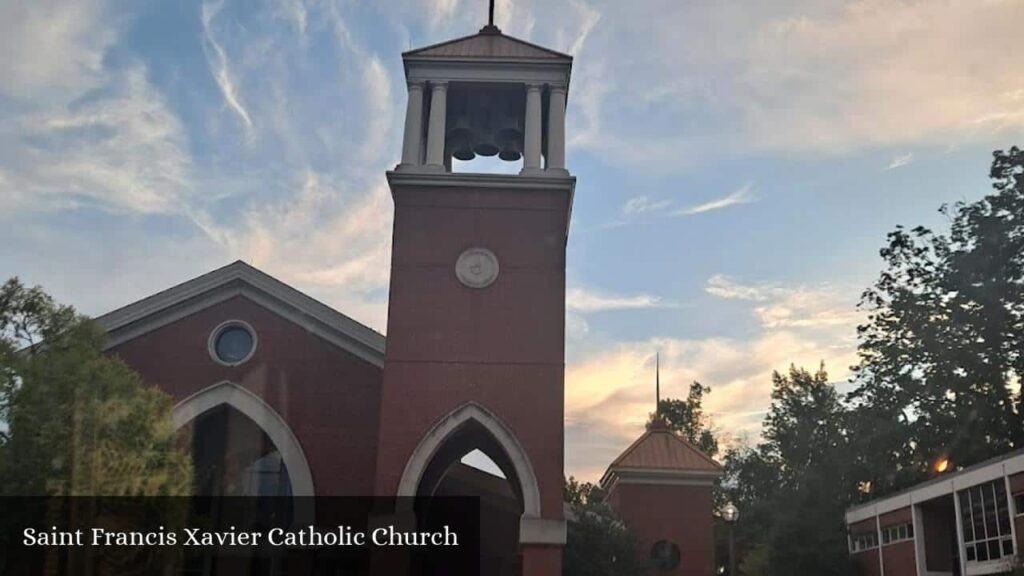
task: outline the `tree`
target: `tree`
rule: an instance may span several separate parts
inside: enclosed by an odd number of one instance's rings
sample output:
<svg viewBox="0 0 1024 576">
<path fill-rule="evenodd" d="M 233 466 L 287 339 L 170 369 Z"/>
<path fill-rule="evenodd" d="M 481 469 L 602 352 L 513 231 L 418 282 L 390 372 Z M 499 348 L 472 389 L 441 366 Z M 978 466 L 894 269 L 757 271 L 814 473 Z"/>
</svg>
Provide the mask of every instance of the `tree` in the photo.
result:
<svg viewBox="0 0 1024 576">
<path fill-rule="evenodd" d="M 705 395 L 711 392 L 710 388 L 695 381 L 691 384 L 686 400 L 666 399 L 659 402 L 659 413 L 667 422 L 671 430 L 679 434 L 688 441 L 696 446 L 706 454 L 713 457 L 718 453 L 718 442 L 712 429 L 710 419 L 703 409 L 702 403 Z M 651 418 L 657 416 L 652 414 Z"/>
<path fill-rule="evenodd" d="M 888 235 L 888 245 L 880 251 L 886 266 L 876 283 L 864 293 L 860 306 L 869 313 L 866 323 L 858 328 L 860 362 L 856 369 L 857 387 L 849 397 L 857 411 L 852 432 L 857 441 L 854 452 L 859 476 L 873 487 L 873 496 L 900 488 L 928 476 L 931 463 L 946 457 L 956 466 L 965 466 L 1022 445 L 1024 438 L 1020 386 L 1024 372 L 1024 153 L 1015 147 L 1006 152 L 996 150 L 990 174 L 995 192 L 973 203 L 956 203 L 939 209 L 951 221 L 948 234 L 938 234 L 924 227 L 898 228 Z"/>
<path fill-rule="evenodd" d="M 648 566 L 638 555 L 639 542 L 637 538 L 614 513 L 605 500 L 605 493 L 599 486 L 588 482 L 579 483 L 573 476 L 565 481 L 565 499 L 571 511 L 567 516 L 567 541 L 563 553 L 563 575 L 568 576 L 637 576 L 646 575 Z"/>
<path fill-rule="evenodd" d="M 603 489 L 599 485 L 588 482 L 579 482 L 574 476 L 570 476 L 568 479 L 564 480 L 564 501 L 569 504 L 575 506 L 591 505 L 603 503 L 606 495 Z"/>
<path fill-rule="evenodd" d="M 0 495 L 179 495 L 191 493 L 191 460 L 178 444 L 170 418 L 172 398 L 145 383 L 124 363 L 103 353 L 104 331 L 94 322 L 76 313 L 71 307 L 57 305 L 41 288 L 27 288 L 15 278 L 0 286 L 0 417 L 7 425 L 0 444 Z"/>
<path fill-rule="evenodd" d="M 846 409 L 822 365 L 815 373 L 793 366 L 787 375 L 773 373 L 772 402 L 764 423 L 763 441 L 754 448 L 736 448 L 727 453 L 725 487 L 728 497 L 740 508 L 743 520 L 736 526 L 743 567 L 751 574 L 822 575 L 842 575 L 850 573 L 843 512 L 849 502 L 850 482 L 845 466 L 847 446 L 845 431 Z"/>
</svg>

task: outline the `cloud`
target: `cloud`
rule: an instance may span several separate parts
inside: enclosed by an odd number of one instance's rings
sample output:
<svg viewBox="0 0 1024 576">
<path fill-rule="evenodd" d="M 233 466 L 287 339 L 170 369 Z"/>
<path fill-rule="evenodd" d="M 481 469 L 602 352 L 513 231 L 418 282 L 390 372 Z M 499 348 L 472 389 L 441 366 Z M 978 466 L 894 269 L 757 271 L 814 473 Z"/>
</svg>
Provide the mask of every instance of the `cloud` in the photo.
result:
<svg viewBox="0 0 1024 576">
<path fill-rule="evenodd" d="M 627 310 L 653 308 L 667 306 L 660 297 L 646 294 L 630 295 L 632 296 L 610 295 L 578 287 L 568 289 L 566 295 L 566 307 L 569 311 L 583 313 L 616 310 Z"/>
<path fill-rule="evenodd" d="M 566 366 L 566 436 L 573 450 L 567 453 L 567 473 L 595 481 L 608 463 L 642 432 L 644 423 L 654 404 L 654 353 L 660 350 L 662 397 L 684 397 L 691 381 L 699 381 L 713 389 L 705 404 L 713 425 L 726 446 L 747 437 L 756 441 L 770 401 L 772 370 L 785 371 L 790 364 L 815 368 L 823 360 L 833 381 L 841 381 L 849 377 L 848 367 L 856 362 L 855 327 L 860 319 L 848 291 L 827 285 L 808 286 L 759 283 L 745 285 L 717 274 L 708 280 L 706 291 L 744 310 L 757 321 L 757 328 L 745 336 L 692 338 L 660 337 L 609 343 Z"/>
<path fill-rule="evenodd" d="M 888 170 L 899 168 L 907 165 L 912 162 L 914 157 L 913 153 L 909 152 L 908 153 L 894 157 L 891 161 L 887 167 Z"/>
<path fill-rule="evenodd" d="M 751 203 L 758 199 L 752 194 L 753 183 L 747 183 L 729 195 L 712 200 L 707 202 L 673 211 L 670 215 L 677 216 L 687 216 L 700 214 L 729 207 L 734 205 Z"/>
<path fill-rule="evenodd" d="M 241 97 L 229 67 L 228 55 L 215 37 L 212 28 L 212 22 L 223 7 L 224 0 L 213 2 L 204 1 L 201 5 L 201 19 L 204 37 L 203 46 L 211 72 L 222 94 L 226 104 L 239 118 L 243 122 L 247 134 L 252 135 L 253 123 L 251 117 L 241 101 Z"/>
<path fill-rule="evenodd" d="M 574 64 L 574 91 L 570 102 L 571 144 L 612 162 L 658 173 L 681 172 L 719 157 L 753 154 L 823 156 L 884 147 L 980 142 L 1004 132 L 1024 129 L 1024 116 L 1019 95 L 1024 86 L 1024 61 L 1004 57 L 1014 51 L 1020 32 L 1010 23 L 1024 21 L 1024 3 L 1016 0 L 965 2 L 954 0 L 862 0 L 837 4 L 797 0 L 766 3 L 673 2 L 669 0 L 648 0 L 641 11 L 620 2 L 600 5 L 601 19 L 588 36 L 584 55 Z"/>
<path fill-rule="evenodd" d="M 622 207 L 621 211 L 624 216 L 630 216 L 650 212 L 662 212 L 669 208 L 673 204 L 672 200 L 668 199 L 653 201 L 644 196 L 640 196 L 629 199 Z"/>
<path fill-rule="evenodd" d="M 103 238 L 118 237 L 122 245 L 145 245 L 149 254 L 187 256 L 174 270 L 196 274 L 240 257 L 375 328 L 384 330 L 390 250 L 391 205 L 382 173 L 396 155 L 396 100 L 387 66 L 344 26 L 337 3 L 258 3 L 243 11 L 231 11 L 221 2 L 206 2 L 193 8 L 202 33 L 195 46 L 200 62 L 196 77 L 211 73 L 210 91 L 197 90 L 188 104 L 187 126 L 150 75 L 150 70 L 120 40 L 119 22 L 98 2 L 86 0 L 61 6 L 54 2 L 31 3 L 26 7 L 0 6 L 0 31 L 19 26 L 0 38 L 0 44 L 14 35 L 26 43 L 68 53 L 47 53 L 38 74 L 12 68 L 0 96 L 26 95 L 25 103 L 0 109 L 0 215 L 10 225 L 28 213 L 32 218 L 17 229 L 52 261 L 64 261 L 70 248 L 60 244 L 110 252 L 112 261 L 83 272 L 38 270 L 35 281 L 58 288 L 72 276 L 79 286 L 104 284 L 109 289 L 101 299 L 74 293 L 72 301 L 101 312 L 185 279 L 166 272 L 167 255 L 151 259 L 107 246 Z M 258 126 L 261 138 L 240 148 L 231 131 L 220 129 L 223 108 L 251 134 Z M 102 218 L 103 236 L 81 237 L 64 228 L 66 219 L 90 223 Z M 315 68 L 308 65 L 311 50 L 319 50 L 327 66 Z M 321 90 L 307 90 L 309 79 L 323 81 Z M 243 99 L 239 86 L 253 86 Z M 120 46 L 116 59 L 108 54 L 113 46 Z M 96 210 L 122 218 L 90 215 Z M 112 262 L 119 280 L 110 282 Z"/>
<path fill-rule="evenodd" d="M 621 206 L 619 218 L 609 223 L 604 227 L 617 227 L 627 224 L 631 219 L 639 217 L 645 214 L 654 214 L 674 217 L 695 215 L 725 208 L 730 206 L 755 202 L 757 198 L 753 193 L 753 183 L 749 182 L 730 194 L 703 203 L 682 208 L 674 208 L 676 200 L 670 199 L 653 200 L 646 196 L 637 196 L 629 199 Z"/>
<path fill-rule="evenodd" d="M 753 286 L 740 284 L 725 276 L 720 274 L 716 274 L 709 278 L 705 286 L 705 291 L 710 294 L 721 298 L 732 299 L 758 301 L 762 301 L 766 300 L 773 295 L 778 294 L 779 289 L 763 286 Z"/>
<path fill-rule="evenodd" d="M 116 30 L 111 23 L 114 19 L 108 10 L 107 2 L 96 0 L 65 1 L 61 0 L 39 0 L 31 2 L 0 2 L 0 51 L 4 56 L 0 60 L 0 94 L 37 105 L 52 105 L 70 101 L 75 95 L 95 86 L 101 80 L 104 54 L 116 39 Z"/>
<path fill-rule="evenodd" d="M 767 283 L 743 284 L 721 274 L 710 276 L 705 285 L 705 292 L 713 296 L 728 300 L 748 301 L 756 304 L 752 309 L 753 314 L 758 318 L 763 328 L 803 328 L 856 325 L 862 317 L 855 309 L 855 301 L 842 296 L 840 292 L 828 284 L 813 286 L 783 286 Z"/>
<path fill-rule="evenodd" d="M 0 43 L 17 42 L 3 53 L 24 56 L 1 59 L 0 73 L 5 79 L 0 92 L 14 98 L 19 104 L 3 108 L 0 131 L 0 207 L 9 214 L 72 209 L 84 206 L 117 213 L 167 214 L 177 211 L 189 192 L 191 164 L 183 127 L 161 93 L 149 81 L 147 67 L 137 59 L 123 58 L 120 67 L 108 68 L 103 65 L 106 52 L 115 42 L 119 31 L 105 4 L 93 1 L 75 2 L 4 3 L 0 8 Z"/>
<path fill-rule="evenodd" d="M 294 194 L 286 195 L 277 203 L 250 207 L 237 226 L 222 226 L 212 222 L 206 222 L 206 232 L 229 252 L 297 287 L 378 330 L 384 330 L 386 323 L 386 291 L 390 267 L 390 234 L 392 213 L 386 186 L 383 182 L 366 194 L 348 194 L 336 183 L 329 181 L 329 176 L 307 171 Z"/>
</svg>

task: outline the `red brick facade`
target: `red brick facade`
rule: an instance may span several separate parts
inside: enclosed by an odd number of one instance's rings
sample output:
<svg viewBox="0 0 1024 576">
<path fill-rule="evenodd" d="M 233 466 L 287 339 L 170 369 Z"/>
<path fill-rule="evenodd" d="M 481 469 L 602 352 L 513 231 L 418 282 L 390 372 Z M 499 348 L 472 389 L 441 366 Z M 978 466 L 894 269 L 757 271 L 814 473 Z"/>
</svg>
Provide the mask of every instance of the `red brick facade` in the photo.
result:
<svg viewBox="0 0 1024 576">
<path fill-rule="evenodd" d="M 657 573 L 675 576 L 712 576 L 715 570 L 712 498 L 710 486 L 632 484 L 618 484 L 610 495 L 611 504 L 626 524 L 641 541 L 640 548 L 641 554 L 646 556 L 657 541 L 664 540 L 675 543 L 680 549 L 680 561 L 678 567 L 670 571 Z"/>
<path fill-rule="evenodd" d="M 123 343 L 110 350 L 141 374 L 145 381 L 155 384 L 179 401 L 193 394 L 222 382 L 232 382 L 252 392 L 286 420 L 308 459 L 317 493 L 321 495 L 364 495 L 373 493 L 373 471 L 376 458 L 381 372 L 379 368 L 305 331 L 300 327 L 240 295 Z M 212 360 L 207 347 L 210 332 L 227 320 L 243 320 L 252 326 L 258 338 L 255 355 L 237 368 L 224 366 Z"/>
</svg>

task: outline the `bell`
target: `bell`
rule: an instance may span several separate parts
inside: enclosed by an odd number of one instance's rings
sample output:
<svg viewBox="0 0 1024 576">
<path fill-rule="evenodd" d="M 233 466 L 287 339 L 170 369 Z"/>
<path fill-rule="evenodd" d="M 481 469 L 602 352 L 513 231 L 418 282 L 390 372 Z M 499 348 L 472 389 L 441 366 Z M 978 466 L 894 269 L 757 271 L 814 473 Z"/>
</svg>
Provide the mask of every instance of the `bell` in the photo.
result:
<svg viewBox="0 0 1024 576">
<path fill-rule="evenodd" d="M 519 160 L 522 155 L 522 148 L 523 132 L 520 121 L 521 119 L 518 115 L 510 114 L 501 119 L 500 127 L 496 134 L 496 140 L 501 150 L 498 157 L 502 160 L 514 162 Z"/>
<path fill-rule="evenodd" d="M 452 157 L 461 161 L 469 161 L 474 159 L 475 155 L 472 144 L 471 133 L 467 131 L 452 131 L 447 136 Z"/>
<path fill-rule="evenodd" d="M 446 145 L 453 157 L 461 161 L 469 161 L 475 158 L 475 154 L 473 148 L 473 132 L 468 118 L 465 114 L 461 114 L 456 119 L 451 128 L 446 135 Z"/>
<path fill-rule="evenodd" d="M 498 157 L 503 161 L 514 162 L 518 161 L 522 157 L 521 140 L 517 138 L 506 138 L 498 142 L 501 148 L 501 150 Z"/>
<path fill-rule="evenodd" d="M 495 137 L 494 131 L 488 130 L 483 130 L 476 133 L 476 137 L 473 149 L 478 156 L 491 157 L 499 153 L 500 149 Z"/>
</svg>

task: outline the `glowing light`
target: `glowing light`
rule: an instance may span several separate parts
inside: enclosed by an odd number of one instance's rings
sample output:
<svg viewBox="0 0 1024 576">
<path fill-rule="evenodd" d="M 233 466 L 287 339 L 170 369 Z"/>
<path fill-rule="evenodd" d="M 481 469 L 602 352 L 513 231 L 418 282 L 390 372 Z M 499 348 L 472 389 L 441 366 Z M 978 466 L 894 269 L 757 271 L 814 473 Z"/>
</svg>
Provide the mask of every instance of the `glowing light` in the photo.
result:
<svg viewBox="0 0 1024 576">
<path fill-rule="evenodd" d="M 939 474 L 946 472 L 949 468 L 950 463 L 948 458 L 942 457 L 935 464 L 935 468 L 936 472 L 941 473 Z"/>
</svg>

